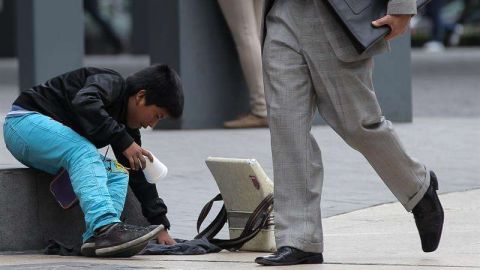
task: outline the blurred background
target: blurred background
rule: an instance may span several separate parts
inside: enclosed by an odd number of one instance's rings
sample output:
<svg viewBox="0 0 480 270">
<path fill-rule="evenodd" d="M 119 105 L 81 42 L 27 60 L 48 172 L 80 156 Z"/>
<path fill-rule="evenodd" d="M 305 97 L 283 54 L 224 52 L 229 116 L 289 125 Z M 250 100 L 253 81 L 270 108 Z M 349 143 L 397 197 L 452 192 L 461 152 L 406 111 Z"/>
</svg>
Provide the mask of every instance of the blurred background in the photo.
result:
<svg viewBox="0 0 480 270">
<path fill-rule="evenodd" d="M 143 6 L 147 7 L 145 3 L 133 3 L 137 2 L 145 2 L 145 0 L 84 0 L 85 22 L 85 54 L 90 55 L 135 54 L 147 54 L 148 48 L 147 9 L 143 10 L 145 16 L 136 16 L 135 12 Z M 462 46 L 480 46 L 480 0 L 433 0 L 432 3 L 438 2 L 441 6 L 439 13 L 443 35 L 443 44 L 447 47 Z M 16 42 L 15 37 L 15 0 L 0 0 L 0 35 L 2 39 L 0 46 L 0 57 L 16 57 L 15 46 Z M 421 47 L 433 38 L 432 33 L 435 22 L 424 9 L 412 22 L 412 47 Z M 144 33 L 133 33 L 135 27 L 142 29 Z"/>
<path fill-rule="evenodd" d="M 7 97 L 0 100 L 0 111 L 3 115 L 9 110 L 10 104 L 19 91 L 53 76 L 83 65 L 109 67 L 127 75 L 152 63 L 162 62 L 173 66 L 182 76 L 186 93 L 185 115 L 182 120 L 161 123 L 160 128 L 220 128 L 225 121 L 249 112 L 249 100 L 247 88 L 251 87 L 245 80 L 245 67 L 240 66 L 239 55 L 240 45 L 236 43 L 216 0 L 195 1 L 191 0 L 73 0 L 62 2 L 58 0 L 0 0 L 0 88 Z M 478 74 L 479 69 L 480 23 L 480 0 L 434 0 L 411 21 L 411 34 L 394 41 L 392 53 L 376 57 L 377 66 L 374 75 L 376 90 L 386 116 L 396 122 L 411 122 L 414 115 L 428 116 L 432 113 L 445 115 L 460 114 L 474 115 L 479 111 L 478 106 L 467 107 L 465 103 L 478 102 L 478 84 L 467 74 Z M 463 96 L 451 91 L 451 84 L 455 81 L 452 76 L 460 76 L 465 83 Z M 438 108 L 446 98 L 459 102 L 451 106 Z M 322 123 L 318 116 L 316 123 Z M 392 79 L 398 83 L 391 84 Z"/>
<path fill-rule="evenodd" d="M 471 46 L 476 46 L 480 45 L 480 1 L 476 0 L 433 0 L 425 9 L 420 11 L 420 16 L 416 16 L 412 21 L 412 47 L 418 47 L 425 46 L 430 41 L 438 39 L 440 47 Z"/>
</svg>

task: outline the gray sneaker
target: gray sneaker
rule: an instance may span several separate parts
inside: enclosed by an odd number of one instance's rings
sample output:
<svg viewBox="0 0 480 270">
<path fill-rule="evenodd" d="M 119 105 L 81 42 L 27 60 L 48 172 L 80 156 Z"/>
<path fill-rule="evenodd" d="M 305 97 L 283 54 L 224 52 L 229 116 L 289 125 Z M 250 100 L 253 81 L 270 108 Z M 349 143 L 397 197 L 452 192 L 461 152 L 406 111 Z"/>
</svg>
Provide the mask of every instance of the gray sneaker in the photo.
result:
<svg viewBox="0 0 480 270">
<path fill-rule="evenodd" d="M 96 256 L 95 251 L 95 238 L 93 237 L 91 237 L 83 243 L 81 247 L 81 252 L 82 256 L 90 257 L 94 257 Z"/>
<path fill-rule="evenodd" d="M 143 227 L 144 226 L 136 226 L 123 223 L 116 223 L 102 227 L 97 233 L 95 231 L 93 248 L 97 257 L 130 257 L 135 255 L 142 251 L 151 239 L 155 238 L 160 231 L 164 229 L 163 225 Z M 90 250 L 92 246 L 87 240 L 82 247 L 84 246 L 82 253 L 82 255 L 84 250 L 86 254 L 91 254 Z"/>
</svg>

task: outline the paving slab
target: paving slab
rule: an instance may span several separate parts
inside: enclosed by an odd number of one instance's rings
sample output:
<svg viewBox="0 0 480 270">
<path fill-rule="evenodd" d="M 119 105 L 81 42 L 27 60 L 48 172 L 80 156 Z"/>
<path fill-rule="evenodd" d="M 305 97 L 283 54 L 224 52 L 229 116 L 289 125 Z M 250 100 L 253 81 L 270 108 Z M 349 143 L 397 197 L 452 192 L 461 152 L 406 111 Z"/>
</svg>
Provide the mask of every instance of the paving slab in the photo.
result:
<svg viewBox="0 0 480 270">
<path fill-rule="evenodd" d="M 333 217 L 325 220 L 325 230 L 326 234 L 325 245 L 327 262 L 365 265 L 370 264 L 392 266 L 452 267 L 462 267 L 476 269 L 480 269 L 480 236 L 478 232 L 478 224 L 480 224 L 480 190 L 471 190 L 473 191 L 445 194 L 440 196 L 445 212 L 445 219 L 444 230 L 440 245 L 437 251 L 432 253 L 422 253 L 417 231 L 411 214 L 405 212 L 402 206 L 397 203 L 387 204 Z"/>
<path fill-rule="evenodd" d="M 471 191 L 445 194 L 440 196 L 445 212 L 445 220 L 444 231 L 441 243 L 437 251 L 432 253 L 422 253 L 415 225 L 411 214 L 405 212 L 399 203 L 386 204 L 324 219 L 325 243 L 325 263 L 321 265 L 300 265 L 288 267 L 268 267 L 268 269 L 315 269 L 336 270 L 340 269 L 355 270 L 371 269 L 375 270 L 452 269 L 480 269 L 480 236 L 477 231 L 480 220 L 480 189 Z M 130 259 L 97 259 L 77 257 L 67 257 L 20 253 L 0 255 L 0 269 L 147 269 L 259 269 L 264 268 L 253 263 L 254 258 L 265 254 L 246 252 L 222 252 L 215 254 L 184 256 L 136 256 Z"/>
</svg>

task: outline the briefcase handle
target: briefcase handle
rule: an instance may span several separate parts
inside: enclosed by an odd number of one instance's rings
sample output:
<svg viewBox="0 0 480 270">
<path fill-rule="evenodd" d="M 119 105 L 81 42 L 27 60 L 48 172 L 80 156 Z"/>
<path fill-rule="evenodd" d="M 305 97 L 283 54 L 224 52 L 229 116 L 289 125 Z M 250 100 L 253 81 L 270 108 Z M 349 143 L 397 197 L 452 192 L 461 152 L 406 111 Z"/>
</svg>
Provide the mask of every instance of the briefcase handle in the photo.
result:
<svg viewBox="0 0 480 270">
<path fill-rule="evenodd" d="M 227 250 L 234 251 L 238 250 L 247 242 L 252 239 L 263 229 L 273 225 L 273 218 L 271 215 L 273 208 L 273 194 L 267 195 L 260 203 L 252 213 L 247 221 L 243 231 L 242 232 L 239 237 L 232 239 L 218 239 L 214 238 L 223 227 L 227 221 L 227 212 L 224 204 L 212 223 L 207 226 L 203 231 L 199 232 L 201 226 L 203 222 L 208 215 L 214 202 L 223 200 L 221 194 L 218 194 L 204 206 L 198 217 L 197 224 L 197 230 L 198 234 L 194 239 L 204 238 L 208 239 L 210 243 Z"/>
</svg>

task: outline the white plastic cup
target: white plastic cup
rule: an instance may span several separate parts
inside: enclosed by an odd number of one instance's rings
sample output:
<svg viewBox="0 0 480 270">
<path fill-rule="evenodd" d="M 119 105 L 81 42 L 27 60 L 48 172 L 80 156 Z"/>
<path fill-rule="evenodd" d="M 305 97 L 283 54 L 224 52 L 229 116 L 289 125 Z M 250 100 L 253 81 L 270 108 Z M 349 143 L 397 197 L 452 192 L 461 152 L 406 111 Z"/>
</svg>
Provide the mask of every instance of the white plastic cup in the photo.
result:
<svg viewBox="0 0 480 270">
<path fill-rule="evenodd" d="M 144 169 L 143 167 L 143 171 L 146 179 L 149 183 L 155 184 L 158 183 L 161 179 L 165 178 L 168 172 L 168 170 L 166 166 L 161 162 L 152 154 L 153 158 L 153 162 L 151 162 L 147 157 L 146 160 L 146 165 Z"/>
</svg>

